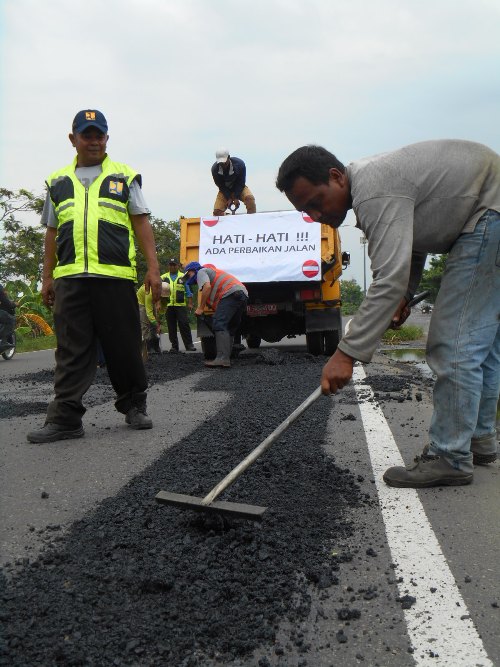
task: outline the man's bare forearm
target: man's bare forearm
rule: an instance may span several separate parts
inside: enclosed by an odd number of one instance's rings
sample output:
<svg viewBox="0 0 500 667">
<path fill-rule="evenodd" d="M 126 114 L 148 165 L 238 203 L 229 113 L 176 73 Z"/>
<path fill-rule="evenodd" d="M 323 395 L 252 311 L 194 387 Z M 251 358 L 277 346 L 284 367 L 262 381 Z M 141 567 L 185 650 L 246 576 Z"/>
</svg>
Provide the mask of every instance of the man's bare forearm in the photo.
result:
<svg viewBox="0 0 500 667">
<path fill-rule="evenodd" d="M 52 227 L 47 227 L 44 245 L 44 257 L 42 279 L 52 279 L 53 275 L 53 272 L 57 262 L 56 249 L 56 243 L 57 229 Z"/>
<path fill-rule="evenodd" d="M 153 231 L 146 214 L 140 215 L 132 215 L 130 216 L 134 232 L 138 242 L 139 246 L 145 257 L 148 269 L 144 281 L 146 293 L 152 292 L 153 302 L 159 302 L 161 294 L 161 279 Z"/>
</svg>

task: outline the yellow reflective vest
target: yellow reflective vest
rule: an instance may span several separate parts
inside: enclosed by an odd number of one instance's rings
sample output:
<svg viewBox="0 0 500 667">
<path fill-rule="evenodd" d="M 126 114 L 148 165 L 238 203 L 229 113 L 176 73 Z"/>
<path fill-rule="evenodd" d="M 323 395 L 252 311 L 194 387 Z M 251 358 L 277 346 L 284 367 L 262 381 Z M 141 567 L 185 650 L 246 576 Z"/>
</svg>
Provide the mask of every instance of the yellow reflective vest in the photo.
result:
<svg viewBox="0 0 500 667">
<path fill-rule="evenodd" d="M 88 187 L 84 187 L 75 174 L 77 158 L 69 165 L 53 173 L 46 182 L 58 221 L 56 241 L 57 262 L 53 275 L 56 278 L 86 273 L 133 280 L 137 279 L 135 258 L 134 235 L 128 210 L 129 188 L 134 179 L 141 185 L 141 177 L 126 164 L 114 162 L 106 155 L 102 165 L 102 174 Z"/>
<path fill-rule="evenodd" d="M 144 283 L 137 291 L 137 297 L 139 306 L 144 306 L 149 321 L 153 324 L 157 323 L 156 315 L 160 318 L 160 316 L 164 314 L 169 304 L 169 297 L 161 297 L 158 305 L 157 303 L 157 313 L 155 314 L 153 299 L 151 290 L 146 294 Z"/>
<path fill-rule="evenodd" d="M 187 306 L 186 293 L 184 284 L 179 283 L 179 279 L 184 276 L 184 273 L 178 271 L 176 280 L 171 279 L 170 272 L 161 275 L 162 281 L 169 283 L 170 287 L 170 297 L 169 306 Z"/>
</svg>

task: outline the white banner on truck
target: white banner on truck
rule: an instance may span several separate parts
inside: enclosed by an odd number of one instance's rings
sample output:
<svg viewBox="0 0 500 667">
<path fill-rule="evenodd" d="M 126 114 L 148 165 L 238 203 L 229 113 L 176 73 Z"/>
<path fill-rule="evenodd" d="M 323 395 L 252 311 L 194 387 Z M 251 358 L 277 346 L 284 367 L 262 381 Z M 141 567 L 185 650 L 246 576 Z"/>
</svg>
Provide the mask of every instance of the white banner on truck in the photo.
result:
<svg viewBox="0 0 500 667">
<path fill-rule="evenodd" d="M 286 211 L 201 218 L 200 228 L 199 261 L 202 265 L 211 264 L 232 274 L 243 282 L 304 281 L 317 281 L 321 279 L 321 225 L 313 222 L 306 214 L 295 211 Z"/>
</svg>

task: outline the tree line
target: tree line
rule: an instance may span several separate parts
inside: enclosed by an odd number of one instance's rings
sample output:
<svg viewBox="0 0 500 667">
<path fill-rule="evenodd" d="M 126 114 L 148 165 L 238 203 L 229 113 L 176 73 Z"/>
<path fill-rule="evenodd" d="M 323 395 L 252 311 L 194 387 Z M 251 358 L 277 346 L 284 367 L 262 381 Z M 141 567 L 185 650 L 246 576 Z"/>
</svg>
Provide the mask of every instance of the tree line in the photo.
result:
<svg viewBox="0 0 500 667">
<path fill-rule="evenodd" d="M 0 249 L 0 283 L 20 281 L 27 284 L 33 280 L 40 283 L 42 273 L 45 231 L 43 227 L 30 224 L 20 219 L 21 215 L 30 213 L 40 216 L 46 196 L 41 197 L 22 189 L 16 192 L 0 187 L 0 221 L 2 241 Z M 180 221 L 166 221 L 152 215 L 150 219 L 154 231 L 157 252 L 161 270 L 168 270 L 168 262 L 171 257 L 179 258 L 180 242 Z M 146 263 L 139 250 L 137 256 L 137 267 L 139 282 L 146 273 Z"/>
<path fill-rule="evenodd" d="M 41 215 L 45 198 L 22 188 L 16 192 L 0 187 L 0 234 L 2 241 L 0 248 L 0 283 L 7 286 L 13 300 L 24 299 L 27 309 L 32 303 L 34 312 L 45 318 L 48 323 L 52 322 L 50 311 L 43 306 L 38 290 L 41 280 L 43 261 L 45 231 L 43 227 L 31 224 L 22 218 Z M 162 271 L 168 271 L 168 262 L 171 257 L 179 258 L 180 244 L 180 221 L 167 221 L 152 215 L 150 219 L 153 228 L 160 267 Z M 434 303 L 439 288 L 446 259 L 446 255 L 435 255 L 430 258 L 429 268 L 424 271 L 419 290 L 431 289 L 430 303 Z M 342 306 L 344 314 L 351 314 L 357 310 L 363 298 L 363 292 L 356 280 L 341 280 Z M 138 279 L 140 284 L 146 272 L 146 261 L 139 250 L 137 256 Z"/>
<path fill-rule="evenodd" d="M 425 301 L 434 305 L 439 289 L 446 262 L 447 255 L 432 255 L 429 260 L 429 267 L 423 271 L 422 278 L 419 285 L 418 292 L 429 290 L 430 294 Z M 361 304 L 364 297 L 363 290 L 355 279 L 347 280 L 341 279 L 341 288 L 342 310 L 343 314 L 348 315 L 355 313 Z"/>
<path fill-rule="evenodd" d="M 36 335 L 43 335 L 48 332 L 43 323 L 51 327 L 53 322 L 51 311 L 42 304 L 40 291 L 43 264 L 45 228 L 25 218 L 35 219 L 41 216 L 46 195 L 39 196 L 25 189 L 14 191 L 0 187 L 0 284 L 4 285 L 11 299 L 19 303 L 18 316 L 18 334 L 29 333 Z M 167 221 L 151 215 L 150 221 L 153 228 L 160 268 L 165 273 L 168 269 L 169 258 L 179 258 L 180 242 L 180 221 Z M 142 282 L 147 269 L 145 259 L 138 249 L 137 256 L 138 283 Z M 32 319 L 20 318 L 21 313 L 38 315 Z"/>
</svg>

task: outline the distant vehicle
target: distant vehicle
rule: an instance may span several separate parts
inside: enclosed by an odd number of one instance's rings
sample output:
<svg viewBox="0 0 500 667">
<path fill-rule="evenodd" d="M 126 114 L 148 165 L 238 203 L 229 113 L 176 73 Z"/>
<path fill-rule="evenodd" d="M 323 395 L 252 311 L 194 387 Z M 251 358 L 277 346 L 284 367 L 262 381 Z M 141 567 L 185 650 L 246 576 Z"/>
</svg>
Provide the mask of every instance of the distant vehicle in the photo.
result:
<svg viewBox="0 0 500 667">
<path fill-rule="evenodd" d="M 423 302 L 420 308 L 422 313 L 425 314 L 431 314 L 433 309 L 431 304 L 424 302 Z"/>
</svg>

